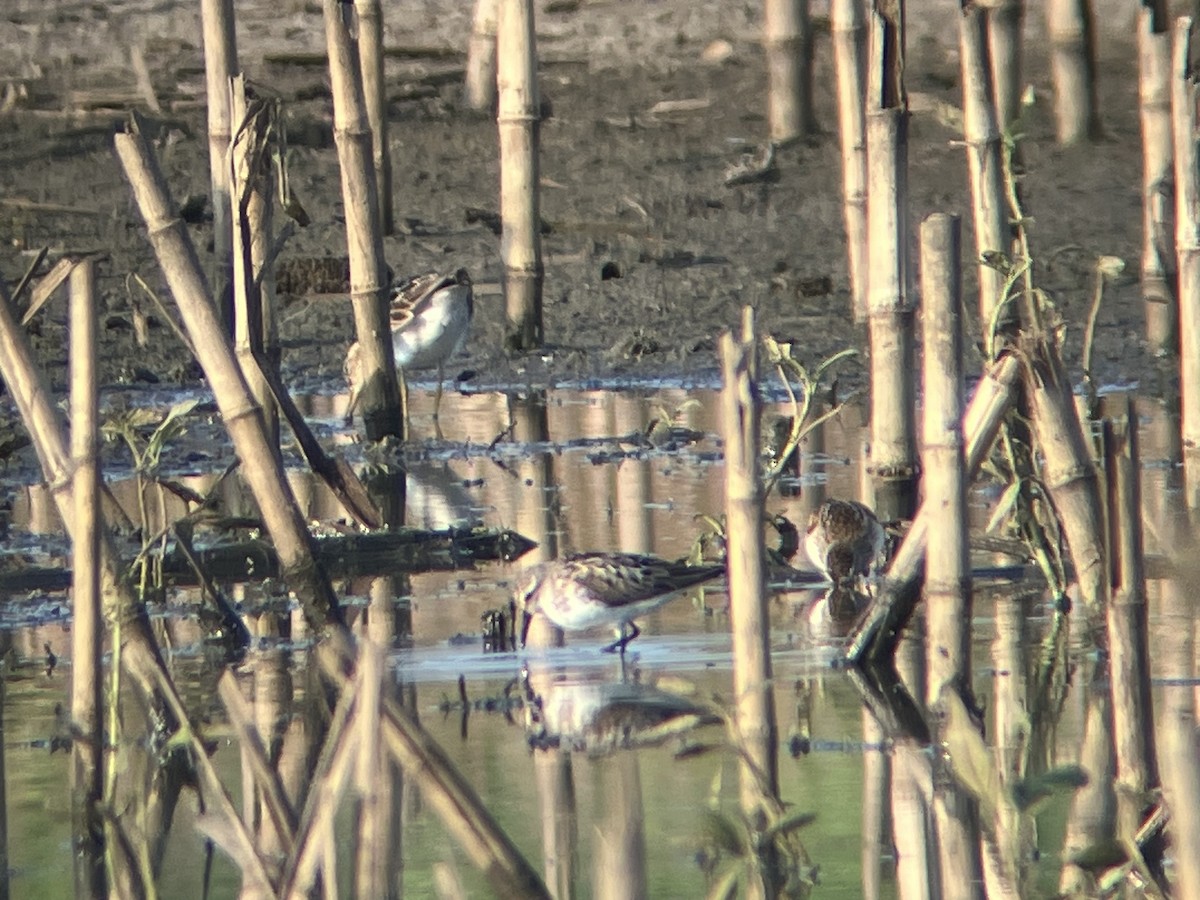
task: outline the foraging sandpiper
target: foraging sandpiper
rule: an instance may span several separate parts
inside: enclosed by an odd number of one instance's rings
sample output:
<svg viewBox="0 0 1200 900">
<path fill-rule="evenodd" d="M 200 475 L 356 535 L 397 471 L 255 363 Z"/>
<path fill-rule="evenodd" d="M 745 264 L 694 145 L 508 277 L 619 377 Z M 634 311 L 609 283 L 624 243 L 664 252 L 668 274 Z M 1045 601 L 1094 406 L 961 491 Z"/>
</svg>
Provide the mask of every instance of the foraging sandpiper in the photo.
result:
<svg viewBox="0 0 1200 900">
<path fill-rule="evenodd" d="M 520 642 L 524 646 L 533 615 L 539 611 L 553 624 L 567 630 L 579 630 L 602 625 L 616 626 L 617 640 L 602 649 L 606 652 L 624 652 L 624 647 L 641 633 L 633 619 L 657 608 L 687 589 L 725 574 L 725 566 L 705 564 L 693 566 L 648 555 L 596 552 L 578 554 L 532 567 L 520 578 L 515 591 L 516 603 L 524 613 Z"/>
<path fill-rule="evenodd" d="M 887 535 L 872 510 L 859 502 L 828 498 L 811 514 L 804 543 L 806 552 L 813 565 L 826 575 L 835 587 L 853 584 L 857 578 L 870 575 L 883 558 Z"/>
</svg>

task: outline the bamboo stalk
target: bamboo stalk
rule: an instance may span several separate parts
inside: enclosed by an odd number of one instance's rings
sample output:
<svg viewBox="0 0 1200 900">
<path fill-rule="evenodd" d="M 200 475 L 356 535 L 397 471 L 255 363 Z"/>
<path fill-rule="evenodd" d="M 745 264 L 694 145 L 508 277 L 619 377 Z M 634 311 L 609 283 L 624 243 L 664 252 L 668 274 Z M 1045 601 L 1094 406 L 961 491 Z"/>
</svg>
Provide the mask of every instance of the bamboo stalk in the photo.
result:
<svg viewBox="0 0 1200 900">
<path fill-rule="evenodd" d="M 864 900 L 879 900 L 881 893 L 882 865 L 885 843 L 890 842 L 891 828 L 889 818 L 888 787 L 891 776 L 891 756 L 885 749 L 885 734 L 878 720 L 864 703 L 862 710 L 863 769 L 861 845 L 861 858 L 863 893 Z"/>
<path fill-rule="evenodd" d="M 1090 0 L 1046 0 L 1046 29 L 1051 48 L 1051 66 L 1055 97 L 1056 136 L 1060 144 L 1074 143 L 1100 136 L 1096 87 L 1096 62 L 1094 18 Z"/>
<path fill-rule="evenodd" d="M 228 340 L 223 338 L 187 230 L 177 217 L 150 149 L 140 134 L 132 132 L 114 136 L 117 152 L 147 226 L 154 249 L 241 462 L 243 475 L 255 498 L 279 556 L 282 575 L 294 592 L 312 627 L 320 629 L 341 620 L 336 594 L 313 558 L 310 539 L 283 472 L 271 448 L 260 413 L 243 378 Z"/>
<path fill-rule="evenodd" d="M 843 214 L 846 232 L 848 261 L 854 318 L 856 322 L 866 322 L 868 315 L 867 289 L 868 263 L 867 193 L 867 154 L 865 130 L 866 28 L 861 0 L 831 0 L 830 19 L 838 98 L 838 113 L 843 185 Z"/>
<path fill-rule="evenodd" d="M 1142 184 L 1143 246 L 1141 260 L 1141 283 L 1145 314 L 1147 342 L 1156 355 L 1167 357 L 1176 354 L 1177 280 L 1173 210 L 1174 189 L 1171 105 L 1171 34 L 1165 0 L 1155 0 L 1154 6 L 1141 9 L 1138 22 L 1139 69 L 1139 103 L 1143 156 Z"/>
<path fill-rule="evenodd" d="M 384 759 L 381 746 L 380 717 L 385 667 L 383 646 L 370 640 L 358 642 L 360 687 L 356 717 L 358 732 L 358 744 L 354 774 L 354 784 L 359 814 L 355 866 L 355 892 L 359 897 L 383 897 L 387 895 L 387 866 L 391 836 L 389 811 L 383 805 L 381 792 L 384 770 Z"/>
<path fill-rule="evenodd" d="M 72 807 L 76 897 L 107 897 L 103 853 L 103 831 L 99 808 L 103 795 L 102 738 L 102 617 L 100 591 L 100 535 L 102 524 L 99 459 L 100 444 L 97 375 L 97 321 L 94 259 L 79 260 L 70 275 L 71 448 L 75 529 L 72 546 L 72 692 L 71 715 L 74 738 L 72 742 Z"/>
<path fill-rule="evenodd" d="M 1124 416 L 1116 423 L 1106 419 L 1103 432 L 1110 517 L 1110 558 L 1112 601 L 1107 609 L 1109 670 L 1117 770 L 1118 840 L 1133 842 L 1148 808 L 1149 791 L 1159 785 L 1154 740 L 1145 581 L 1145 566 L 1141 511 L 1140 461 L 1137 432 L 1138 422 L 1133 397 L 1127 397 Z"/>
<path fill-rule="evenodd" d="M 918 598 L 917 589 L 924 565 L 931 513 L 930 507 L 923 503 L 908 532 L 894 555 L 875 602 L 862 622 L 858 625 L 847 646 L 845 657 L 849 662 L 860 662 L 868 652 L 875 658 L 886 658 L 893 650 L 900 631 L 911 616 Z M 1014 402 L 1021 366 L 1016 357 L 1006 354 L 996 361 L 985 374 L 964 416 L 963 430 L 966 437 L 966 476 L 968 480 L 976 474 L 997 435 L 1004 415 Z"/>
<path fill-rule="evenodd" d="M 227 331 L 232 334 L 234 318 L 232 291 L 232 229 L 229 172 L 227 160 L 231 136 L 231 117 L 228 88 L 229 80 L 238 70 L 233 0 L 200 0 L 205 61 L 211 200 L 213 215 L 214 252 L 213 283 L 216 287 L 216 303 Z"/>
<path fill-rule="evenodd" d="M 351 297 L 362 366 L 362 379 L 359 404 L 368 440 L 378 440 L 386 436 L 402 438 L 405 419 L 391 345 L 387 299 L 384 292 L 386 267 L 380 230 L 379 201 L 372 164 L 372 134 L 367 122 L 357 55 L 342 15 L 343 4 L 336 0 L 322 0 L 334 107 L 334 136 L 338 154 L 350 265 Z"/>
<path fill-rule="evenodd" d="M 532 777 L 536 790 L 538 812 L 541 823 L 542 855 L 542 869 L 545 881 L 556 898 L 576 897 L 579 893 L 578 884 L 580 880 L 579 827 L 580 817 L 577 800 L 571 751 L 561 750 L 538 751 L 534 755 Z M 538 681 L 543 684 L 558 676 L 542 671 Z M 592 859 L 593 872 L 598 869 L 599 859 Z M 606 832 L 604 844 L 609 844 L 613 837 Z"/>
<path fill-rule="evenodd" d="M 743 812 L 751 822 L 760 815 L 765 803 L 778 796 L 778 730 L 774 709 L 762 531 L 763 501 L 759 470 L 759 414 L 757 343 L 753 310 L 747 306 L 743 313 L 742 333 L 738 341 L 728 332 L 721 339 L 722 381 L 721 406 L 725 456 L 725 499 L 727 523 L 727 557 L 734 667 L 735 724 L 741 742 L 740 793 Z"/>
<path fill-rule="evenodd" d="M 383 235 L 394 234 L 393 185 L 387 122 L 387 102 L 384 72 L 383 12 L 380 0 L 353 0 L 358 19 L 358 46 L 366 112 L 372 140 L 372 158 L 379 204 L 379 227 Z"/>
<path fill-rule="evenodd" d="M 274 318 L 266 312 L 265 297 L 257 279 L 267 247 L 271 245 L 269 199 L 273 193 L 267 171 L 270 156 L 265 145 L 268 128 L 265 108 L 259 103 L 252 111 L 247 101 L 245 75 L 238 75 L 229 81 L 231 117 L 238 127 L 230 145 L 230 182 L 233 235 L 232 246 L 232 287 L 235 316 L 233 332 L 237 359 L 245 379 L 261 410 L 271 443 L 278 454 L 279 434 L 279 415 L 272 391 L 258 361 L 265 357 L 264 322 Z"/>
<path fill-rule="evenodd" d="M 995 632 L 989 659 L 992 673 L 989 735 L 999 783 L 1004 791 L 1010 791 L 1026 777 L 1032 752 L 1030 736 L 1029 648 L 1031 641 L 1025 598 L 999 597 L 994 604 Z M 999 804 L 993 822 L 986 824 L 983 863 L 986 892 L 989 898 L 1022 897 L 1021 888 L 1029 857 L 1026 851 L 1032 822 L 1011 804 Z"/>
<path fill-rule="evenodd" d="M 1000 131 L 997 125 L 996 104 L 994 100 L 987 37 L 988 20 L 983 9 L 968 2 L 962 2 L 959 24 L 960 50 L 963 90 L 963 130 L 972 199 L 977 268 L 979 281 L 979 313 L 984 332 L 984 347 L 992 347 L 991 335 L 996 309 L 1002 298 L 1006 278 L 997 268 L 981 263 L 986 253 L 1010 254 L 1012 242 L 1008 224 L 1008 205 L 1004 187 Z M 996 324 L 1004 330 L 1011 330 L 1016 324 L 1016 310 L 1010 307 Z"/>
<path fill-rule="evenodd" d="M 770 139 L 776 143 L 786 143 L 811 133 L 815 130 L 813 103 L 813 34 L 809 19 L 808 0 L 764 0 L 763 46 L 767 61 L 768 83 L 768 123 Z"/>
<path fill-rule="evenodd" d="M 1024 0 L 991 0 L 986 4 L 987 20 L 987 34 L 992 86 L 994 94 L 995 119 L 1001 131 L 1008 131 L 1020 115 L 1020 101 L 1022 89 L 1021 77 L 1022 73 L 1021 58 L 1025 5 Z"/>
<path fill-rule="evenodd" d="M 1196 134 L 1197 120 L 1196 105 L 1198 93 L 1197 86 L 1189 75 L 1192 18 L 1181 17 L 1176 20 L 1172 43 L 1171 84 L 1175 189 L 1175 238 L 1179 284 L 1180 379 L 1183 440 L 1185 451 L 1190 454 L 1200 447 L 1200 178 Z"/>
<path fill-rule="evenodd" d="M 541 346 L 544 339 L 542 301 L 544 273 L 540 235 L 539 163 L 540 118 L 533 0 L 499 0 L 498 39 L 498 114 L 501 178 L 500 201 L 502 222 L 501 257 L 504 268 L 506 307 L 506 343 L 509 349 L 520 353 Z"/>
<path fill-rule="evenodd" d="M 472 32 L 469 40 L 466 67 L 465 100 L 468 107 L 480 111 L 490 111 L 495 109 L 497 98 L 497 0 L 476 0 L 474 10 Z"/>
<path fill-rule="evenodd" d="M 913 312 L 908 295 L 907 101 L 903 83 L 903 14 L 899 3 L 877 2 L 873 12 L 866 121 L 868 181 L 868 240 L 871 266 L 868 278 L 868 332 L 871 374 L 870 425 L 870 464 L 875 483 L 876 510 L 882 520 L 909 519 L 916 507 L 917 457 L 914 414 L 915 388 L 913 370 Z"/>
</svg>

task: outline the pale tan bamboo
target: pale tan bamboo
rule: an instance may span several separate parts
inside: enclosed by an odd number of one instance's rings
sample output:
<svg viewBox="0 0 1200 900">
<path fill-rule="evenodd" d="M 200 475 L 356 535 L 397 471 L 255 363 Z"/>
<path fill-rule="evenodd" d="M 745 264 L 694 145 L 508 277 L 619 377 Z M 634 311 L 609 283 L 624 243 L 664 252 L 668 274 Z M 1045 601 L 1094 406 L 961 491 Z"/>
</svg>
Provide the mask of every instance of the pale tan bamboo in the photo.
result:
<svg viewBox="0 0 1200 900">
<path fill-rule="evenodd" d="M 1175 237 L 1179 283 L 1180 380 L 1183 440 L 1185 451 L 1191 453 L 1200 447 L 1200 178 L 1196 134 L 1198 88 L 1189 74 L 1191 17 L 1180 17 L 1175 24 L 1172 47 L 1171 78 L 1175 190 Z"/>
<path fill-rule="evenodd" d="M 885 748 L 885 734 L 878 720 L 864 703 L 862 710 L 863 761 L 861 859 L 864 900 L 879 900 L 881 893 L 882 870 L 885 841 L 890 841 L 891 830 L 889 816 L 890 754 Z"/>
<path fill-rule="evenodd" d="M 548 750 L 535 753 L 533 761 L 533 776 L 541 822 L 542 860 L 544 880 L 554 897 L 574 897 L 578 895 L 579 867 L 579 816 L 571 752 L 563 750 Z M 545 686 L 558 676 L 542 669 L 539 684 Z"/>
<path fill-rule="evenodd" d="M 71 771 L 74 865 L 76 897 L 107 897 L 103 855 L 103 832 L 99 807 L 103 796 L 101 693 L 103 678 L 101 647 L 103 626 L 100 591 L 100 535 L 103 524 L 101 508 L 99 453 L 100 448 L 97 370 L 97 318 L 94 259 L 78 261 L 70 276 L 71 457 L 74 468 L 73 483 L 74 529 L 72 547 L 72 655 L 71 677 L 72 763 Z"/>
<path fill-rule="evenodd" d="M 893 844 L 895 849 L 897 894 L 907 900 L 934 900 L 942 896 L 932 816 L 933 785 L 932 780 L 932 759 L 924 744 L 909 740 L 896 741 L 892 749 L 890 794 Z M 924 643 L 924 622 L 917 618 L 904 632 L 895 653 L 894 668 L 899 680 L 896 690 L 905 690 L 910 697 L 923 698 L 927 695 Z"/>
<path fill-rule="evenodd" d="M 493 111 L 497 101 L 497 0 L 475 0 L 472 30 L 469 42 L 466 67 L 465 100 L 468 107 L 480 111 Z"/>
<path fill-rule="evenodd" d="M 273 394 L 256 358 L 264 355 L 263 338 L 264 296 L 257 284 L 252 248 L 256 246 L 260 252 L 271 243 L 270 235 L 261 232 L 270 222 L 264 222 L 264 193 L 268 196 L 272 193 L 269 181 L 264 192 L 262 169 L 269 157 L 264 145 L 266 129 L 259 127 L 264 111 L 260 108 L 251 114 L 247 104 L 245 75 L 238 75 L 229 81 L 230 111 L 236 131 L 229 145 L 232 235 L 232 290 L 235 315 L 233 333 L 237 359 L 244 378 L 261 410 L 271 443 L 278 454 L 279 432 L 278 411 Z"/>
<path fill-rule="evenodd" d="M 384 686 L 385 663 L 383 646 L 367 639 L 358 643 L 358 662 L 361 680 L 356 717 L 358 744 L 354 775 L 354 784 L 358 809 L 354 891 L 358 897 L 387 897 L 387 865 L 391 836 L 389 811 L 382 804 L 380 789 L 384 771 L 384 757 L 381 744 L 380 725 L 381 699 Z"/>
<path fill-rule="evenodd" d="M 506 345 L 517 352 L 540 347 L 544 339 L 542 305 L 544 272 L 540 236 L 539 161 L 540 126 L 540 105 L 537 79 L 533 0 L 499 0 L 498 39 L 498 121 L 501 177 L 500 198 L 502 225 L 500 256 L 504 267 L 506 310 Z"/>
<path fill-rule="evenodd" d="M 1055 100 L 1056 138 L 1060 144 L 1075 143 L 1099 136 L 1099 124 L 1096 94 L 1096 77 L 1094 20 L 1090 0 L 1046 0 L 1046 29 L 1051 48 L 1051 66 Z"/>
<path fill-rule="evenodd" d="M 1027 363 L 1023 382 L 1035 438 L 1042 457 L 1042 479 L 1069 546 L 1084 611 L 1094 627 L 1101 622 L 1108 602 L 1108 572 L 1104 542 L 1105 518 L 1097 473 L 1075 405 L 1070 382 L 1057 347 L 1039 339 L 1025 348 Z"/>
<path fill-rule="evenodd" d="M 1141 9 L 1138 22 L 1139 72 L 1139 103 L 1143 158 L 1142 181 L 1143 243 L 1141 259 L 1141 285 L 1144 304 L 1147 342 L 1156 356 L 1172 356 L 1178 351 L 1175 342 L 1177 312 L 1173 194 L 1174 188 L 1171 107 L 1171 35 L 1165 0 L 1156 0 L 1154 6 Z"/>
<path fill-rule="evenodd" d="M 867 290 L 868 264 L 867 191 L 867 154 L 865 130 L 866 26 L 861 0 L 831 0 L 830 17 L 838 98 L 838 113 L 843 185 L 843 214 L 846 233 L 853 316 L 857 322 L 866 322 L 868 315 Z"/>
<path fill-rule="evenodd" d="M 759 469 L 759 423 L 761 411 L 757 385 L 757 343 L 753 310 L 745 307 L 740 339 L 727 332 L 720 340 L 722 372 L 721 413 L 725 455 L 725 502 L 727 526 L 727 557 L 734 667 L 735 725 L 741 743 L 739 784 L 743 813 L 753 822 L 761 813 L 768 798 L 778 798 L 778 730 L 774 709 L 762 530 L 763 500 Z"/>
<path fill-rule="evenodd" d="M 214 262 L 212 282 L 216 289 L 216 302 L 226 329 L 231 333 L 233 328 L 232 271 L 232 232 L 228 154 L 231 135 L 231 118 L 228 87 L 229 80 L 238 70 L 233 0 L 200 0 L 205 61 L 209 157 L 214 236 Z"/>
<path fill-rule="evenodd" d="M 254 496 L 279 556 L 281 573 L 295 594 L 312 627 L 319 629 L 341 620 L 336 595 L 312 556 L 310 539 L 281 467 L 272 451 L 259 410 L 242 376 L 229 342 L 221 333 L 189 234 L 175 213 L 157 164 L 142 134 L 126 133 L 114 136 L 117 153 L 147 226 L 152 244 L 240 460 L 242 473 Z"/>
<path fill-rule="evenodd" d="M 1025 0 L 990 0 L 985 5 L 987 13 L 987 32 L 991 78 L 994 96 L 995 118 L 1001 131 L 1007 131 L 1020 115 L 1020 103 L 1022 87 L 1021 76 L 1022 38 L 1025 8 Z"/>
<path fill-rule="evenodd" d="M 1025 598 L 999 597 L 994 604 L 995 635 L 990 654 L 992 676 L 989 735 L 999 783 L 1004 791 L 1009 791 L 1027 775 L 1030 753 L 1029 649 L 1033 642 L 1029 633 Z M 998 804 L 994 822 L 983 824 L 986 837 L 983 858 L 985 883 L 988 898 L 1018 898 L 1023 896 L 1021 887 L 1030 854 L 1024 851 L 1032 823 L 1011 804 Z"/>
<path fill-rule="evenodd" d="M 379 201 L 372 164 L 372 135 L 367 122 L 357 54 L 342 16 L 343 4 L 336 0 L 322 0 L 334 107 L 334 136 L 338 154 L 350 268 L 351 297 L 362 366 L 362 381 L 359 403 L 368 440 L 378 440 L 386 436 L 403 437 L 405 417 L 393 357 L 386 297 L 384 292 L 386 267 L 380 230 Z"/>
<path fill-rule="evenodd" d="M 384 71 L 383 15 L 381 0 L 353 0 L 358 19 L 358 47 L 366 112 L 372 140 L 372 158 L 378 199 L 379 225 L 382 235 L 391 235 L 394 231 L 393 186 L 387 120 L 387 101 Z"/>
<path fill-rule="evenodd" d="M 908 532 L 894 555 L 876 601 L 863 621 L 856 629 L 847 646 L 846 659 L 858 663 L 869 650 L 875 656 L 887 656 L 893 649 L 899 632 L 913 611 L 918 598 L 917 586 L 923 570 L 931 510 L 923 503 Z M 977 389 L 964 417 L 963 430 L 966 437 L 966 473 L 968 480 L 977 472 L 993 443 L 1004 415 L 1013 403 L 1022 366 L 1015 356 L 1005 355 L 991 365 Z"/>
<path fill-rule="evenodd" d="M 597 763 L 598 772 L 597 789 L 609 799 L 604 805 L 603 819 L 596 819 L 597 832 L 605 836 L 593 858 L 593 896 L 598 900 L 622 900 L 626 898 L 650 896 L 647 880 L 646 841 L 646 811 L 644 807 L 639 754 L 625 752 L 613 754 Z"/>
<path fill-rule="evenodd" d="M 808 0 L 764 0 L 763 43 L 767 62 L 768 98 L 768 128 L 771 142 L 785 143 L 811 133 L 815 128 L 813 105 L 813 34 L 809 18 Z"/>
<path fill-rule="evenodd" d="M 1112 700 L 1118 810 L 1118 841 L 1134 842 L 1147 810 L 1149 791 L 1159 786 L 1153 729 L 1154 719 L 1149 656 L 1142 521 L 1140 460 L 1137 434 L 1138 420 L 1133 399 L 1127 396 L 1124 414 L 1116 423 L 1105 420 L 1104 437 L 1110 519 L 1110 564 L 1112 572 L 1112 600 L 1108 609 L 1109 680 Z"/>
<path fill-rule="evenodd" d="M 1004 189 L 1000 131 L 997 124 L 986 38 L 987 21 L 983 8 L 963 1 L 959 23 L 960 55 L 963 89 L 963 131 L 972 200 L 976 255 L 975 263 L 979 280 L 979 311 L 985 347 L 992 348 L 991 332 L 997 307 L 1000 302 L 1005 279 L 1001 271 L 980 262 L 986 253 L 1010 254 L 1012 244 L 1008 224 L 1008 204 Z M 1015 309 L 1010 307 L 995 324 L 1001 327 L 1011 327 L 1016 321 Z"/>
</svg>

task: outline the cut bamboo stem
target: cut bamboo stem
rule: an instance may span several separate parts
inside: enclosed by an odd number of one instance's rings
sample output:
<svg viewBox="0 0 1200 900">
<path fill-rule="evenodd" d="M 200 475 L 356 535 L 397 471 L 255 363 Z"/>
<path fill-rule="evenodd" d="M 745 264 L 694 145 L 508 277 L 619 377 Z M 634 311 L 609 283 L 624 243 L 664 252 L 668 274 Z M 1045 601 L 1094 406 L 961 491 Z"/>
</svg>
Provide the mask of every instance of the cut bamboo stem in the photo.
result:
<svg viewBox="0 0 1200 900">
<path fill-rule="evenodd" d="M 1141 261 L 1141 283 L 1148 345 L 1157 356 L 1170 357 L 1176 354 L 1177 271 L 1175 254 L 1173 148 L 1171 109 L 1171 34 L 1165 0 L 1156 0 L 1153 6 L 1141 9 L 1138 22 L 1139 67 L 1139 102 L 1143 158 L 1142 183 L 1143 243 Z"/>
<path fill-rule="evenodd" d="M 1117 770 L 1118 840 L 1133 842 L 1149 807 L 1149 792 L 1159 786 L 1153 729 L 1154 721 L 1148 641 L 1144 547 L 1141 511 L 1140 459 L 1138 451 L 1138 420 L 1133 399 L 1127 396 L 1124 414 L 1116 423 L 1106 419 L 1103 433 L 1110 517 L 1109 547 L 1112 600 L 1107 610 L 1109 665 Z"/>
<path fill-rule="evenodd" d="M 1175 23 L 1170 74 L 1173 130 L 1175 193 L 1175 239 L 1179 280 L 1179 315 L 1182 430 L 1185 453 L 1193 455 L 1200 446 L 1200 177 L 1196 133 L 1198 88 L 1190 75 L 1191 17 L 1180 17 Z"/>
<path fill-rule="evenodd" d="M 932 508 L 923 503 L 908 532 L 894 555 L 875 602 L 847 645 L 846 660 L 857 663 L 869 652 L 874 659 L 889 658 L 899 634 L 911 615 L 919 596 L 917 589 L 923 572 Z M 964 416 L 963 431 L 966 437 L 966 479 L 974 477 L 995 440 L 1005 414 L 1014 402 L 1022 366 L 1015 356 L 1005 355 L 992 364 L 978 387 Z"/>
<path fill-rule="evenodd" d="M 229 171 L 227 161 L 231 135 L 231 117 L 228 83 L 238 70 L 233 0 L 200 0 L 205 61 L 209 157 L 214 236 L 214 261 L 212 282 L 216 289 L 216 304 L 228 333 L 232 333 L 234 318 L 232 287 L 232 228 Z"/>
<path fill-rule="evenodd" d="M 813 105 L 813 34 L 809 17 L 808 0 L 764 0 L 763 42 L 768 74 L 768 123 L 770 139 L 776 143 L 785 143 L 812 133 L 816 129 Z"/>
<path fill-rule="evenodd" d="M 867 184 L 867 152 L 865 131 L 866 31 L 862 0 L 831 0 L 830 19 L 838 98 L 838 113 L 843 185 L 843 211 L 846 233 L 853 316 L 858 323 L 868 319 L 867 285 L 868 271 Z"/>
<path fill-rule="evenodd" d="M 99 460 L 100 443 L 97 374 L 97 320 L 94 259 L 79 260 L 70 276 L 71 455 L 74 468 L 73 481 L 75 527 L 72 545 L 72 744 L 72 779 L 73 835 L 76 897 L 107 897 L 103 852 L 103 829 L 99 807 L 103 796 L 102 733 L 101 719 L 103 672 L 101 651 L 102 617 L 100 590 L 100 536 L 102 524 Z"/>
<path fill-rule="evenodd" d="M 322 629 L 340 620 L 340 609 L 330 584 L 314 560 L 308 532 L 268 438 L 258 406 L 252 398 L 228 340 L 221 333 L 190 237 L 175 212 L 156 161 L 142 135 L 131 132 L 114 136 L 117 152 L 147 226 L 152 244 L 240 460 L 242 472 L 254 496 L 279 556 L 281 571 L 313 628 Z"/>
<path fill-rule="evenodd" d="M 497 102 L 497 30 L 498 0 L 475 0 L 472 30 L 469 42 L 466 67 L 465 100 L 469 108 L 480 111 L 493 111 Z"/>
<path fill-rule="evenodd" d="M 995 119 L 1001 131 L 1008 131 L 1020 114 L 1022 63 L 1022 38 L 1025 9 L 1025 0 L 992 0 L 986 4 L 987 18 L 987 33 L 992 85 L 994 94 Z"/>
<path fill-rule="evenodd" d="M 386 270 L 380 228 L 379 202 L 372 162 L 372 134 L 367 122 L 358 58 L 342 14 L 345 7 L 339 0 L 322 0 L 334 107 L 334 136 L 338 154 L 350 267 L 351 297 L 362 366 L 362 380 L 359 398 L 367 438 L 374 441 L 387 436 L 402 438 L 405 417 L 395 368 L 385 288 Z"/>
<path fill-rule="evenodd" d="M 542 302 L 544 273 L 540 235 L 539 165 L 540 118 L 533 0 L 499 0 L 498 41 L 498 121 L 501 177 L 500 198 L 502 223 L 501 258 L 504 268 L 506 308 L 506 344 L 512 352 L 525 352 L 541 346 L 544 340 Z"/>
<path fill-rule="evenodd" d="M 753 310 L 747 306 L 743 312 L 742 333 L 738 341 L 728 332 L 721 339 L 722 386 L 721 409 L 725 456 L 725 498 L 727 529 L 727 558 L 734 668 L 735 723 L 740 742 L 740 793 L 742 810 L 748 821 L 757 821 L 778 797 L 779 785 L 777 752 L 778 734 L 773 695 L 762 527 L 763 500 L 759 469 L 759 425 L 761 412 L 757 381 L 757 343 Z"/>
<path fill-rule="evenodd" d="M 366 112 L 372 140 L 372 159 L 378 199 L 379 225 L 382 235 L 391 235 L 394 231 L 393 186 L 387 120 L 387 101 L 384 72 L 383 17 L 381 0 L 353 0 L 358 20 L 358 47 Z"/>
<path fill-rule="evenodd" d="M 1004 188 L 1000 130 L 997 125 L 996 105 L 994 101 L 987 41 L 987 21 L 983 8 L 964 1 L 959 22 L 960 52 L 963 89 L 963 130 L 972 200 L 977 267 L 979 282 L 979 312 L 985 347 L 992 347 L 991 332 L 994 327 L 1008 332 L 1016 325 L 1017 315 L 1013 306 L 1002 312 L 1000 321 L 996 321 L 996 309 L 1002 298 L 1005 276 L 995 267 L 981 263 L 986 254 L 1010 255 L 1012 242 L 1008 224 L 1008 204 Z"/>
<path fill-rule="evenodd" d="M 1096 90 L 1096 60 L 1094 20 L 1090 0 L 1047 0 L 1046 7 L 1047 36 L 1051 46 L 1051 64 L 1055 101 L 1056 136 L 1059 144 L 1071 144 L 1100 136 Z"/>
</svg>

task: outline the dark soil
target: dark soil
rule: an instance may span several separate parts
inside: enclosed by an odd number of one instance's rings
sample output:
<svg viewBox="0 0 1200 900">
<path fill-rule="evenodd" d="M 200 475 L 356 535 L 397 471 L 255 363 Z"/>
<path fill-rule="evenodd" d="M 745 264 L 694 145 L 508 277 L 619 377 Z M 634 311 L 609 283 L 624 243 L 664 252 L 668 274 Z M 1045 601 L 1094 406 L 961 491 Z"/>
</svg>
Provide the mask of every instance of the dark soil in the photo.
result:
<svg viewBox="0 0 1200 900">
<path fill-rule="evenodd" d="M 385 244 L 396 273 L 467 266 L 477 285 L 477 323 L 467 351 L 453 368 L 474 370 L 476 385 L 655 376 L 705 377 L 714 368 L 717 336 L 737 323 L 743 304 L 755 306 L 763 329 L 796 343 L 796 356 L 811 363 L 847 346 L 864 346 L 864 332 L 850 320 L 829 45 L 821 38 L 817 65 L 820 136 L 779 151 L 777 180 L 726 188 L 724 170 L 764 139 L 764 62 L 756 41 L 758 7 L 674 1 L 644 4 L 555 4 L 556 13 L 540 9 L 541 90 L 551 112 L 542 129 L 546 350 L 515 359 L 504 354 L 497 236 L 467 211 L 496 209 L 499 189 L 495 122 L 466 110 L 459 99 L 468 10 L 405 1 L 389 26 L 387 43 L 413 52 L 389 61 L 391 146 L 399 233 Z M 153 122 L 159 155 L 177 205 L 208 193 L 202 64 L 195 2 L 153 5 L 141 0 L 96 5 L 15 0 L 0 15 L 0 88 L 12 82 L 0 146 L 0 271 L 12 284 L 41 245 L 57 253 L 99 249 L 109 254 L 101 269 L 103 376 L 108 383 L 197 383 L 199 375 L 166 327 L 152 327 L 149 347 L 136 345 L 128 275 L 138 273 L 166 295 L 141 222 L 113 153 L 111 133 L 131 103 Z M 1065 318 L 1067 358 L 1076 377 L 1096 255 L 1116 254 L 1136 273 L 1140 241 L 1140 158 L 1135 51 L 1127 21 L 1105 21 L 1100 86 L 1105 137 L 1082 147 L 1060 148 L 1053 144 L 1050 92 L 1039 23 L 1030 21 L 1029 80 L 1037 97 L 1025 124 L 1023 188 L 1041 280 Z M 341 196 L 325 70 L 318 66 L 268 61 L 268 53 L 322 50 L 320 6 L 293 2 L 238 2 L 240 58 L 252 80 L 284 99 L 289 131 L 290 181 L 313 221 L 287 245 L 288 258 L 344 255 Z M 959 104 L 955 17 L 931 10 L 924 20 L 914 11 L 907 84 L 915 100 L 910 132 L 910 193 L 913 222 L 936 210 L 970 214 L 964 154 L 936 107 Z M 285 378 L 299 390 L 341 388 L 341 361 L 353 327 L 345 297 L 282 296 Z M 1133 278 L 1108 291 L 1099 321 L 1096 367 L 1105 382 L 1145 379 L 1154 368 L 1142 345 L 1142 302 Z M 65 302 L 56 299 L 29 327 L 57 391 L 65 388 Z M 135 98 L 129 48 L 141 47 L 163 112 L 155 113 Z M 714 38 L 731 41 L 732 56 L 721 64 L 702 63 L 701 52 Z M 704 109 L 654 116 L 656 102 L 704 99 Z M 212 245 L 209 224 L 188 227 L 206 262 Z M 974 305 L 972 266 L 967 266 L 968 303 Z"/>
</svg>

